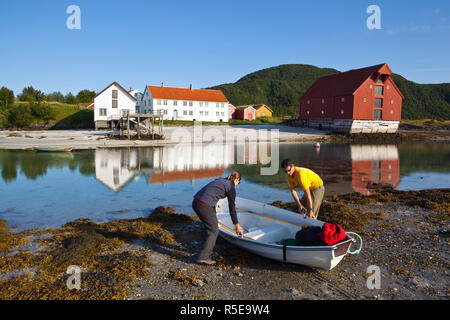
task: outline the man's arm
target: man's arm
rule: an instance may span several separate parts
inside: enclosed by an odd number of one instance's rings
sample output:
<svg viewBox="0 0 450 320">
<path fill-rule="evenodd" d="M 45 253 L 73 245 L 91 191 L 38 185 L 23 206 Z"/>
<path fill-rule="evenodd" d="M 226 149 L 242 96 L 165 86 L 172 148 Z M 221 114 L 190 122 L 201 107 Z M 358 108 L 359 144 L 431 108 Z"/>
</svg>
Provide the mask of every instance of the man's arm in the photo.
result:
<svg viewBox="0 0 450 320">
<path fill-rule="evenodd" d="M 305 192 L 307 200 L 307 214 L 309 214 L 310 218 L 315 218 L 313 210 L 313 205 L 312 200 L 311 193 L 309 188 L 308 188 L 303 192 Z"/>
<path fill-rule="evenodd" d="M 291 188 L 291 193 L 294 200 L 297 204 L 298 205 L 299 213 L 301 213 L 304 208 L 300 201 L 297 193 L 294 187 Z"/>
</svg>

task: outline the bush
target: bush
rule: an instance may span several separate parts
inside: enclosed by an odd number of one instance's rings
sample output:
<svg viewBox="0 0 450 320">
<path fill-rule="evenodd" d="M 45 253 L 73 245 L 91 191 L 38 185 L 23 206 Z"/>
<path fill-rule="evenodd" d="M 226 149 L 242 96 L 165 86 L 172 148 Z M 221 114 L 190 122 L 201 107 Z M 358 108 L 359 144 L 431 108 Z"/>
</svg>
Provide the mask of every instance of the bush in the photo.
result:
<svg viewBox="0 0 450 320">
<path fill-rule="evenodd" d="M 9 110 L 8 115 L 8 120 L 11 126 L 22 127 L 28 126 L 32 123 L 33 119 L 33 117 L 30 105 L 26 104 L 19 104 L 21 105 L 11 107 Z"/>
<path fill-rule="evenodd" d="M 48 104 L 32 103 L 30 105 L 32 115 L 36 118 L 41 120 L 46 121 L 53 119 L 54 119 L 52 109 Z"/>
</svg>

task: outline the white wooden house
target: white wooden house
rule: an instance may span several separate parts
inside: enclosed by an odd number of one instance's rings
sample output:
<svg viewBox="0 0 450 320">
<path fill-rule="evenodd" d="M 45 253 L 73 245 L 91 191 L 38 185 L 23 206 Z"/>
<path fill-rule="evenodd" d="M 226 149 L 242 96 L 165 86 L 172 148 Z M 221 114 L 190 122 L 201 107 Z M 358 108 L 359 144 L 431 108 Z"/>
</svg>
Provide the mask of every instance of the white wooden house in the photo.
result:
<svg viewBox="0 0 450 320">
<path fill-rule="evenodd" d="M 163 83 L 161 86 L 153 86 L 147 85 L 143 93 L 141 113 L 145 113 L 162 114 L 165 120 L 179 120 L 198 121 L 221 122 L 228 122 L 229 116 L 229 111 L 228 107 L 229 103 L 222 91 L 218 90 L 194 89 L 192 85 L 188 88 L 183 88 L 165 87 Z"/>
<path fill-rule="evenodd" d="M 126 112 L 135 113 L 136 107 L 137 99 L 133 96 L 118 83 L 114 81 L 94 98 L 94 115 L 95 129 L 108 128 L 108 122 L 118 119 Z"/>
</svg>

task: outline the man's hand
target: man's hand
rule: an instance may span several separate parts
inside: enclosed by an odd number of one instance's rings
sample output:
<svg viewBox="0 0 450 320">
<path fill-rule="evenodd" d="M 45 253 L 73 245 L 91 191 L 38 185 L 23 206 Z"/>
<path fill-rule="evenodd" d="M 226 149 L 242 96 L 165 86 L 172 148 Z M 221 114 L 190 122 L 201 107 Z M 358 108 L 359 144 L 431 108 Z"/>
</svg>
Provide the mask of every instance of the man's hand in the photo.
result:
<svg viewBox="0 0 450 320">
<path fill-rule="evenodd" d="M 298 210 L 299 214 L 301 214 L 305 215 L 307 212 L 306 208 L 302 205 L 298 205 Z"/>
<path fill-rule="evenodd" d="M 315 219 L 315 217 L 314 213 L 312 209 L 309 210 L 309 215 L 311 219 Z"/>
<path fill-rule="evenodd" d="M 238 224 L 236 224 L 235 226 L 236 230 L 236 234 L 241 236 L 241 234 L 242 236 L 244 231 L 243 228 Z"/>
</svg>

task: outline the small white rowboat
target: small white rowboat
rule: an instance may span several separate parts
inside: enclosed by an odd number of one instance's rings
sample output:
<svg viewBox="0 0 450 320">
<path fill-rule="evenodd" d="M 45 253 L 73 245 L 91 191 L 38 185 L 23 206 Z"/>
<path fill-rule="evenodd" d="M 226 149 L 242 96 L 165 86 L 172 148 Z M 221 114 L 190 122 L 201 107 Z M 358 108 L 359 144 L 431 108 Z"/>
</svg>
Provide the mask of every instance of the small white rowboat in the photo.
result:
<svg viewBox="0 0 450 320">
<path fill-rule="evenodd" d="M 261 256 L 283 262 L 298 264 L 321 269 L 330 270 L 336 266 L 344 257 L 350 249 L 351 245 L 355 240 L 347 234 L 347 238 L 332 246 L 292 246 L 279 244 L 281 240 L 291 238 L 295 239 L 295 235 L 302 227 L 309 226 L 323 227 L 324 222 L 308 218 L 293 212 L 262 203 L 237 197 L 235 202 L 239 223 L 245 231 L 243 236 L 238 236 L 235 232 L 235 227 L 230 218 L 227 199 L 222 199 L 217 205 L 216 210 L 219 223 L 219 235 L 227 241 L 239 247 Z"/>
</svg>

